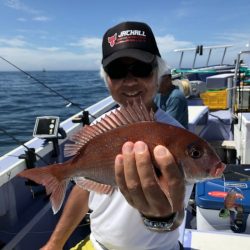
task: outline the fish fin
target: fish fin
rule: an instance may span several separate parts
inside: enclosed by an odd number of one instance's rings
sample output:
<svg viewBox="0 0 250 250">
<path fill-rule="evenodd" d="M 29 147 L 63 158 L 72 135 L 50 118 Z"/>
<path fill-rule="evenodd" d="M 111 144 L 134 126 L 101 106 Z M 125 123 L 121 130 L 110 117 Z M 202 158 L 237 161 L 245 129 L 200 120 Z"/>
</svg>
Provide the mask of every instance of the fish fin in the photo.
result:
<svg viewBox="0 0 250 250">
<path fill-rule="evenodd" d="M 68 179 L 59 180 L 54 173 L 57 171 L 53 171 L 53 167 L 54 169 L 57 167 L 62 164 L 55 164 L 47 167 L 35 168 L 25 170 L 18 174 L 18 176 L 29 179 L 35 182 L 44 186 L 45 186 L 46 191 L 47 195 L 50 195 L 50 200 L 53 211 L 55 215 L 60 209 L 62 205 L 65 196 L 67 185 L 69 181 Z"/>
<path fill-rule="evenodd" d="M 76 184 L 80 187 L 89 191 L 92 191 L 103 194 L 110 194 L 114 191 L 114 187 L 113 187 L 110 185 L 108 185 L 96 182 L 92 180 L 87 179 L 83 177 L 75 177 L 74 180 Z"/>
<path fill-rule="evenodd" d="M 70 141 L 74 142 L 74 144 L 70 143 L 65 144 L 64 149 L 64 156 L 68 157 L 71 156 L 75 155 L 81 150 L 84 145 L 96 136 L 102 133 L 103 132 L 99 129 L 93 126 L 85 125 L 84 127 L 80 129 L 77 133 L 71 136 Z"/>
<path fill-rule="evenodd" d="M 65 196 L 67 188 L 69 181 L 69 179 L 67 179 L 60 182 L 61 183 L 56 183 L 57 185 L 52 191 L 50 196 L 50 200 L 52 207 L 53 213 L 55 214 L 59 211 L 62 206 Z M 54 182 L 53 178 L 52 177 L 52 182 Z M 47 193 L 47 190 L 46 191 Z"/>
<path fill-rule="evenodd" d="M 67 143 L 66 145 L 65 143 L 64 150 L 64 156 L 67 157 L 74 156 L 82 147 L 82 145 L 75 143 L 77 144 L 73 144 Z"/>
<path fill-rule="evenodd" d="M 153 111 L 148 111 L 145 105 L 142 100 L 139 102 L 134 101 L 132 104 L 128 103 L 126 107 L 122 107 L 115 110 L 106 115 L 102 118 L 96 123 L 92 125 L 86 125 L 69 139 L 76 144 L 66 144 L 64 150 L 64 156 L 71 156 L 75 155 L 80 152 L 83 146 L 89 142 L 92 139 L 101 134 L 126 125 L 144 121 L 154 121 Z"/>
</svg>

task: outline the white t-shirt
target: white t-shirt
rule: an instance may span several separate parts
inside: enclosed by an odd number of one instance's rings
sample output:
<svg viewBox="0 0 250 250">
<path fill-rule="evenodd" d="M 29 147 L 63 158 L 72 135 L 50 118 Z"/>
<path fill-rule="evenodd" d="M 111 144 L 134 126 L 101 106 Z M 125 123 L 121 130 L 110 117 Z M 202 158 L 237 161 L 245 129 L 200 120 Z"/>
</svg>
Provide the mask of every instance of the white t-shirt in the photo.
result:
<svg viewBox="0 0 250 250">
<path fill-rule="evenodd" d="M 120 192 L 118 188 L 111 195 L 99 194 L 94 192 L 90 192 L 89 201 L 89 208 L 94 211 L 90 214 L 91 222 L 91 233 L 90 238 L 96 250 L 106 249 L 97 244 L 99 242 L 109 250 L 178 250 L 179 248 L 178 240 L 179 236 L 179 229 L 169 232 L 157 232 L 151 231 L 144 226 L 139 211 L 129 205 L 124 197 Z M 173 125 L 182 127 L 181 125 L 165 112 L 160 109 L 159 108 L 155 115 L 156 120 Z M 187 204 L 192 190 L 193 185 L 186 186 L 185 204 Z"/>
</svg>

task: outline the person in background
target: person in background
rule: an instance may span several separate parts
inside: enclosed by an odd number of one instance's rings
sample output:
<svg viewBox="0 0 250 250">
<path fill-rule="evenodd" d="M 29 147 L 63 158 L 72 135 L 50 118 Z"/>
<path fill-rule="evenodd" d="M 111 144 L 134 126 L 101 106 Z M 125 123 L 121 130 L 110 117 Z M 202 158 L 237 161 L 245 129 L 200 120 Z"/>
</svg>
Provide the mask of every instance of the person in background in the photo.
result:
<svg viewBox="0 0 250 250">
<path fill-rule="evenodd" d="M 187 130 L 188 128 L 188 108 L 187 101 L 184 94 L 183 93 L 179 88 L 178 86 L 173 85 L 172 80 L 171 73 L 170 69 L 166 69 L 161 78 L 160 84 L 159 88 L 158 93 L 155 99 L 156 105 L 169 114 L 182 124 Z"/>
<path fill-rule="evenodd" d="M 91 208 L 90 222 L 91 232 L 89 239 L 85 239 L 72 249 L 92 249 L 101 250 L 105 249 L 130 250 L 175 250 L 182 249 L 178 240 L 180 233 L 178 229 L 183 221 L 184 213 L 192 188 L 186 184 L 183 175 L 172 154 L 163 145 L 157 145 L 153 152 L 154 156 L 162 174 L 168 179 L 169 197 L 164 194 L 159 185 L 152 166 L 153 164 L 147 144 L 142 141 L 133 142 L 129 141 L 123 145 L 121 152 L 114 160 L 115 177 L 118 188 L 111 195 L 99 194 L 92 191 L 85 190 L 75 185 L 70 194 L 58 223 L 49 240 L 41 250 L 62 250 L 65 243 L 71 234 Z M 156 120 L 177 126 L 181 126 L 177 121 L 154 104 L 154 98 L 157 92 L 160 76 L 166 66 L 160 55 L 152 30 L 147 24 L 139 22 L 123 22 L 111 28 L 104 34 L 102 48 L 103 55 L 101 73 L 113 99 L 121 106 L 126 106 L 128 102 L 143 101 L 148 110 L 154 109 Z"/>
</svg>

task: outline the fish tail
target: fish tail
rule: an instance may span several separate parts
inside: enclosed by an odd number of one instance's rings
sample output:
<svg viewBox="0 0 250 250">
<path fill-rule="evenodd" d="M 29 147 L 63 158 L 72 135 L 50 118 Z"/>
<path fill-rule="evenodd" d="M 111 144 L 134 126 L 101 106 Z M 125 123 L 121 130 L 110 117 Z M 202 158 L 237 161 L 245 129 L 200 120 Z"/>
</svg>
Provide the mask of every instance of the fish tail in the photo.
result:
<svg viewBox="0 0 250 250">
<path fill-rule="evenodd" d="M 27 169 L 18 174 L 18 176 L 29 179 L 35 182 L 44 186 L 45 186 L 46 191 L 47 195 L 50 195 L 50 200 L 53 212 L 55 214 L 59 211 L 63 203 L 67 187 L 69 180 L 69 178 L 65 178 L 63 179 L 58 176 L 58 168 L 61 168 L 63 164 L 53 164 L 55 165 L 50 165 L 46 167 Z"/>
</svg>

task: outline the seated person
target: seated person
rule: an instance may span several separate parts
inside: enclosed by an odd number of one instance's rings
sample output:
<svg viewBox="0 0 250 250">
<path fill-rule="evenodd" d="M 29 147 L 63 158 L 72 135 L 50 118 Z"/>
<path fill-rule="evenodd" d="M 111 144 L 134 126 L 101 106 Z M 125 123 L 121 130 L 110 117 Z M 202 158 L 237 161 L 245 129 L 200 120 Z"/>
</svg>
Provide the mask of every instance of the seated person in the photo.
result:
<svg viewBox="0 0 250 250">
<path fill-rule="evenodd" d="M 168 69 L 162 74 L 161 79 L 158 91 L 159 92 L 156 97 L 155 100 L 156 105 L 169 114 L 178 121 L 187 129 L 188 129 L 188 110 L 187 101 L 184 94 L 183 93 L 178 87 L 178 86 L 173 85 L 172 80 L 171 73 L 169 69 Z"/>
</svg>

